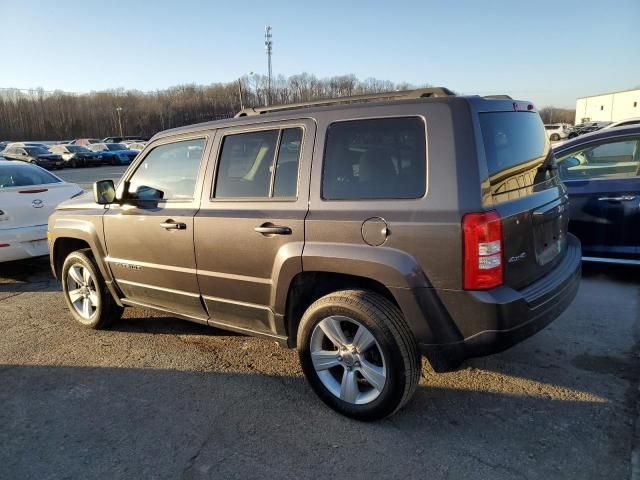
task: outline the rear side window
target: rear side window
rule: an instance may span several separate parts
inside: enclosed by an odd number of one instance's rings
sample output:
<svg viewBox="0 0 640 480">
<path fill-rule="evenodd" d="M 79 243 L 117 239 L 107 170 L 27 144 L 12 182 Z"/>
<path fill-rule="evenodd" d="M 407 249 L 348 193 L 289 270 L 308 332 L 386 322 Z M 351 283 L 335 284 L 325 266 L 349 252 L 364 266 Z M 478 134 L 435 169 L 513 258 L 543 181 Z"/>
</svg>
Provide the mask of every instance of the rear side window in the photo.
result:
<svg viewBox="0 0 640 480">
<path fill-rule="evenodd" d="M 62 181 L 46 171 L 31 165 L 13 165 L 11 164 L 5 165 L 0 165 L 0 189 L 6 188 L 30 186 L 48 184 L 59 183 Z"/>
<path fill-rule="evenodd" d="M 219 161 L 215 193 L 215 198 L 253 198 L 257 199 L 280 198 L 295 198 L 297 194 L 298 167 L 303 134 L 303 128 L 292 128 L 268 130 L 228 135 L 224 137 Z"/>
<path fill-rule="evenodd" d="M 323 171 L 322 198 L 329 200 L 386 199 L 413 199 L 422 197 L 426 190 L 426 149 L 425 126 L 421 118 L 386 118 L 378 119 L 337 122 L 329 126 L 327 133 Z"/>
<path fill-rule="evenodd" d="M 536 160 L 542 161 L 546 158 L 549 148 L 541 119 L 537 113 L 521 112 L 492 112 L 492 113 L 479 113 L 480 122 L 488 169 L 490 177 L 495 176 L 516 166 Z"/>
</svg>

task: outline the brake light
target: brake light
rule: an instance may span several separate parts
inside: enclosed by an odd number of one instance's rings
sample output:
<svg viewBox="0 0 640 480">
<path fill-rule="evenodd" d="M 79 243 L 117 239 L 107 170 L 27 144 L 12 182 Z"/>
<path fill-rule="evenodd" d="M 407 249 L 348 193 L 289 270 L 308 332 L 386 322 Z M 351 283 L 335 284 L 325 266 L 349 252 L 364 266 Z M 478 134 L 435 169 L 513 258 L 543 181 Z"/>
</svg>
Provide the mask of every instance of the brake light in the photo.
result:
<svg viewBox="0 0 640 480">
<path fill-rule="evenodd" d="M 502 251 L 502 226 L 500 216 L 494 211 L 466 214 L 462 219 L 463 241 L 463 288 L 467 290 L 484 290 L 493 288 L 503 283 Z"/>
</svg>

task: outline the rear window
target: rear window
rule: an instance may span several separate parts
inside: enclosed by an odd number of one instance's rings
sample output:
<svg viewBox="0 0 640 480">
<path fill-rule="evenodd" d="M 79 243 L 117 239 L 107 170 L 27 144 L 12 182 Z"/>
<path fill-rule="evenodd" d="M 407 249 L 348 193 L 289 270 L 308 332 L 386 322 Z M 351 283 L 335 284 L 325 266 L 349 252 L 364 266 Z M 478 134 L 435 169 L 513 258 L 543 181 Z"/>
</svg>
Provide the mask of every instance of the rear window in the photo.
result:
<svg viewBox="0 0 640 480">
<path fill-rule="evenodd" d="M 479 114 L 489 176 L 493 177 L 516 166 L 538 160 L 542 161 L 546 158 L 549 148 L 541 119 L 537 113 L 519 112 L 492 112 Z"/>
<path fill-rule="evenodd" d="M 386 199 L 413 199 L 423 197 L 426 189 L 426 151 L 425 126 L 422 119 L 407 117 L 336 122 L 328 127 L 327 133 L 323 171 L 322 198 L 329 200 Z"/>
<path fill-rule="evenodd" d="M 26 165 L 6 165 L 2 164 L 0 167 L 0 189 L 6 188 L 30 186 L 46 184 L 60 183 L 62 181 L 46 171 L 34 166 Z"/>
</svg>

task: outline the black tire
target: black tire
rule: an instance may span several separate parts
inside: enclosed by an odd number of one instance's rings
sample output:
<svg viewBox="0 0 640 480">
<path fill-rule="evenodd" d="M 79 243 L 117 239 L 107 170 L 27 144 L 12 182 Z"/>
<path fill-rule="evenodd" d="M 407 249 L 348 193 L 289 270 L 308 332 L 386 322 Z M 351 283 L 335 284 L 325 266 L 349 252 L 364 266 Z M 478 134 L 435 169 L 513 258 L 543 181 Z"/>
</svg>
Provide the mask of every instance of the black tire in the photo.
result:
<svg viewBox="0 0 640 480">
<path fill-rule="evenodd" d="M 72 159 L 70 162 L 71 169 L 72 168 L 78 168 L 78 163 L 76 159 Z"/>
<path fill-rule="evenodd" d="M 555 141 L 561 140 L 560 139 L 560 135 L 555 133 L 550 136 L 550 140 Z"/>
<path fill-rule="evenodd" d="M 362 290 L 346 290 L 335 292 L 322 297 L 311 305 L 304 314 L 301 320 L 297 337 L 297 343 L 302 370 L 315 393 L 330 407 L 341 414 L 358 420 L 367 421 L 377 420 L 391 415 L 404 406 L 416 389 L 421 374 L 421 360 L 415 340 L 398 307 L 384 297 L 376 293 Z M 312 348 L 311 342 L 314 330 L 320 322 L 333 316 L 346 317 L 365 327 L 376 341 L 375 349 L 382 357 L 386 366 L 386 380 L 377 397 L 368 403 L 358 404 L 344 401 L 329 390 L 320 378 L 314 366 L 311 354 Z M 340 372 L 346 373 L 346 367 L 337 366 L 332 374 L 339 378 Z M 359 383 L 365 377 L 360 372 Z"/>
<path fill-rule="evenodd" d="M 120 318 L 123 312 L 123 308 L 116 304 L 111 294 L 108 290 L 90 249 L 84 249 L 70 253 L 66 258 L 63 265 L 61 275 L 61 281 L 65 300 L 73 317 L 78 323 L 87 328 L 96 329 L 100 329 L 105 328 Z M 72 267 L 80 265 L 85 268 L 91 273 L 95 286 L 95 293 L 98 299 L 96 308 L 92 315 L 88 319 L 79 314 L 72 302 L 69 296 L 69 271 Z"/>
</svg>

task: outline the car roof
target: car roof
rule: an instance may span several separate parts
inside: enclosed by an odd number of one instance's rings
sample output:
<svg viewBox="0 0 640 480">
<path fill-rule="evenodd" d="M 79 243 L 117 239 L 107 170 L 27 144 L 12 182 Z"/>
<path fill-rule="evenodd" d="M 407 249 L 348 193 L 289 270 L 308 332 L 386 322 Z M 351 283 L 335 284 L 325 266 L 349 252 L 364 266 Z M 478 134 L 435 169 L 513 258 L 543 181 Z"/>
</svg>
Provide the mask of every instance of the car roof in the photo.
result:
<svg viewBox="0 0 640 480">
<path fill-rule="evenodd" d="M 640 135 L 640 125 L 629 125 L 631 126 L 626 126 L 608 129 L 604 130 L 600 130 L 582 135 L 562 143 L 562 144 L 553 149 L 555 153 L 567 150 L 577 146 L 595 141 L 618 137 L 622 138 L 627 136 Z"/>
<path fill-rule="evenodd" d="M 260 114 L 241 116 L 188 125 L 162 131 L 156 134 L 149 142 L 157 139 L 175 135 L 193 133 L 201 131 L 247 124 L 255 124 L 279 121 L 312 118 L 317 114 L 338 111 L 351 111 L 356 112 L 377 107 L 401 105 L 407 106 L 431 103 L 471 104 L 476 111 L 480 112 L 503 111 L 514 111 L 514 104 L 527 104 L 533 106 L 532 102 L 525 100 L 517 100 L 501 96 L 495 97 L 483 97 L 476 95 L 462 96 L 453 95 L 441 97 L 439 96 L 419 98 L 397 98 L 392 100 L 343 103 L 324 105 L 319 101 L 317 106 L 313 105 L 299 107 L 283 105 L 282 110 L 272 111 Z M 349 101 L 349 97 L 344 97 L 345 102 Z M 255 110 L 261 110 L 257 106 Z"/>
</svg>

